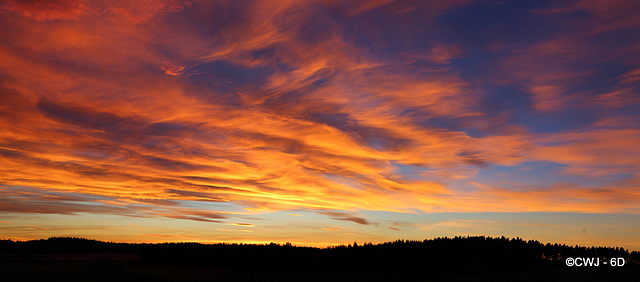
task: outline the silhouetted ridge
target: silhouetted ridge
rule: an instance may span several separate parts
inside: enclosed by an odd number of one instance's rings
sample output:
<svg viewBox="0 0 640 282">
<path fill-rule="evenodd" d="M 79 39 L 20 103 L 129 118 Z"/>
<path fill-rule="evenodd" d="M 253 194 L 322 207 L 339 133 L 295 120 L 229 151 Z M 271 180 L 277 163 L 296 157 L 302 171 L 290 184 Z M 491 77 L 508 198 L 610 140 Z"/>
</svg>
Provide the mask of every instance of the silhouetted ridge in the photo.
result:
<svg viewBox="0 0 640 282">
<path fill-rule="evenodd" d="M 585 247 L 554 244 L 543 244 L 534 240 L 528 240 L 478 236 L 474 237 L 435 238 L 422 241 L 400 240 L 378 244 L 369 243 L 337 246 L 325 248 L 299 247 L 288 244 L 282 245 L 273 243 L 265 245 L 245 244 L 215 244 L 181 243 L 139 244 L 104 242 L 79 238 L 56 237 L 43 240 L 16 242 L 9 240 L 0 240 L 0 257 L 10 255 L 27 254 L 100 253 L 139 253 L 139 263 L 145 265 L 202 266 L 229 269 L 235 269 L 298 272 L 314 272 L 385 274 L 421 275 L 428 271 L 432 276 L 486 273 L 553 267 L 566 267 L 564 260 L 568 257 L 598 257 L 602 260 L 618 257 L 625 258 L 627 262 L 626 269 L 638 269 L 639 252 L 630 252 L 620 247 Z"/>
</svg>

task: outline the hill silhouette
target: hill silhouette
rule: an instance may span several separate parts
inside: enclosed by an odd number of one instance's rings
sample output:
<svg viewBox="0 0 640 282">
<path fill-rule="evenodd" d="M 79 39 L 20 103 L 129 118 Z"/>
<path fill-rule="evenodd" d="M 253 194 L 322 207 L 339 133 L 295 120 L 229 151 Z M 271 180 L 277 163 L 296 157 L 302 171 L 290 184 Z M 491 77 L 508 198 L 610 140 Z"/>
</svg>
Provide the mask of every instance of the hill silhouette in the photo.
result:
<svg viewBox="0 0 640 282">
<path fill-rule="evenodd" d="M 431 279 L 524 272 L 562 272 L 571 271 L 579 273 L 595 272 L 624 277 L 638 277 L 640 254 L 636 251 L 630 252 L 620 247 L 585 247 L 546 243 L 530 240 L 478 236 L 473 237 L 436 238 L 421 241 L 401 240 L 377 244 L 365 243 L 320 248 L 275 244 L 258 245 L 254 244 L 148 243 L 118 243 L 66 237 L 56 237 L 40 240 L 22 241 L 0 240 L 0 263 L 11 266 L 36 265 L 55 266 L 61 262 L 86 262 L 107 264 L 113 267 L 125 265 L 129 267 L 165 268 L 169 267 L 225 270 L 235 273 L 247 272 L 258 273 L 288 273 L 294 275 L 320 274 L 356 277 L 427 277 Z M 598 267 L 566 267 L 565 259 L 570 257 L 599 258 L 601 263 Z M 626 264 L 620 267 L 606 266 L 602 264 L 612 258 L 623 258 Z"/>
</svg>

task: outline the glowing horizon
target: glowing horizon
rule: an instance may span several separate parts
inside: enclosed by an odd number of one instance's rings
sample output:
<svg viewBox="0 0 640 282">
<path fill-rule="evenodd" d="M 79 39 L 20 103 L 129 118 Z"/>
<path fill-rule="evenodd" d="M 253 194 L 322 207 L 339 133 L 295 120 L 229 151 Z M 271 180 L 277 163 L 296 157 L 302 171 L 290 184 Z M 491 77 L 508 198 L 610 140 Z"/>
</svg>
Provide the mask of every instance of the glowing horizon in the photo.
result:
<svg viewBox="0 0 640 282">
<path fill-rule="evenodd" d="M 334 244 L 467 235 L 504 236 L 570 244 L 619 246 L 640 251 L 640 82 L 639 5 L 633 1 L 573 1 L 501 2 L 449 1 L 445 4 L 416 1 L 215 1 L 56 1 L 0 1 L 0 59 L 0 238 L 29 239 L 65 236 L 124 242 L 196 241 L 201 242 L 272 242 L 322 246 Z"/>
</svg>

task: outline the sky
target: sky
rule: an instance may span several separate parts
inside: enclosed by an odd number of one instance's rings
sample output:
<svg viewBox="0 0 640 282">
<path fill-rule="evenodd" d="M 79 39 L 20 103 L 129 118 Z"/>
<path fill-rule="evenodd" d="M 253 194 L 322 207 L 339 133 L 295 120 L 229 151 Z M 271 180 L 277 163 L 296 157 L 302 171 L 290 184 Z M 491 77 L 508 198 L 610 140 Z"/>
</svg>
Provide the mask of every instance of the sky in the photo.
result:
<svg viewBox="0 0 640 282">
<path fill-rule="evenodd" d="M 65 1 L 2 1 L 0 8 L 0 239 L 24 240 L 68 236 L 120 242 L 201 242 L 286 243 L 311 246 L 474 235 L 517 237 L 566 244 L 616 246 L 640 251 L 640 8 L 639 1 L 395 1 L 391 0 L 181 1 Z"/>
</svg>

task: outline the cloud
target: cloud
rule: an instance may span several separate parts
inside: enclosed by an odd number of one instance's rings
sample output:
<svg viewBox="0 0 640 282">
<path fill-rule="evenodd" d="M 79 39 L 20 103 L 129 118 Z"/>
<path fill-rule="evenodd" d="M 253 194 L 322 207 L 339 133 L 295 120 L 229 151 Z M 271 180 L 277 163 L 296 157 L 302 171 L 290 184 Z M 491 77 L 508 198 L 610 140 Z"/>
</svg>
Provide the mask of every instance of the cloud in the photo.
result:
<svg viewBox="0 0 640 282">
<path fill-rule="evenodd" d="M 584 132 L 568 132 L 560 134 L 550 134 L 540 135 L 537 139 L 540 146 L 530 152 L 530 156 L 539 160 L 551 161 L 562 164 L 568 165 L 566 172 L 582 175 L 601 176 L 629 173 L 633 174 L 638 172 L 637 160 L 640 152 L 635 145 L 640 139 L 640 131 L 633 129 L 603 129 Z"/>
<path fill-rule="evenodd" d="M 640 193 L 632 186 L 638 184 L 638 179 L 636 178 L 630 181 L 635 184 L 628 185 L 612 184 L 602 187 L 588 187 L 577 185 L 558 184 L 549 187 L 522 189 L 511 189 L 499 187 L 488 187 L 484 186 L 482 192 L 470 197 L 479 196 L 483 198 L 483 203 L 488 206 L 495 205 L 492 211 L 504 211 L 513 209 L 516 206 L 524 207 L 521 211 L 532 212 L 572 212 L 576 211 L 592 213 L 619 213 L 624 212 L 637 213 L 638 209 L 635 205 L 640 198 Z"/>
<path fill-rule="evenodd" d="M 226 212 L 217 212 L 191 209 L 179 206 L 174 203 L 161 200 L 98 196 L 74 192 L 61 192 L 54 189 L 46 190 L 29 187 L 3 186 L 0 189 L 2 207 L 0 211 L 7 213 L 32 213 L 69 215 L 81 213 L 91 213 L 117 215 L 135 217 L 162 217 L 220 223 L 229 216 Z"/>
<path fill-rule="evenodd" d="M 488 49 L 490 66 L 475 79 L 464 72 L 474 66 L 459 63 L 475 53 L 473 43 L 441 39 L 435 28 L 442 28 L 443 16 L 464 2 L 430 3 L 395 1 L 351 1 L 342 4 L 320 1 L 292 1 L 276 5 L 268 1 L 255 1 L 246 7 L 223 1 L 207 2 L 148 1 L 144 3 L 90 2 L 7 2 L 3 7 L 0 59 L 0 127 L 0 183 L 89 197 L 84 202 L 27 193 L 12 195 L 13 201 L 6 200 L 5 211 L 28 213 L 108 213 L 225 223 L 232 215 L 184 208 L 182 202 L 231 203 L 246 208 L 247 212 L 306 209 L 337 219 L 369 226 L 369 220 L 356 215 L 360 209 L 404 212 L 544 210 L 546 202 L 550 210 L 636 212 L 629 203 L 618 209 L 605 209 L 600 202 L 619 202 L 616 191 L 629 196 L 630 203 L 636 199 L 628 189 L 611 185 L 609 194 L 581 188 L 522 192 L 493 188 L 464 191 L 482 170 L 503 166 L 517 167 L 531 161 L 565 165 L 563 173 L 585 177 L 612 177 L 638 174 L 636 116 L 630 113 L 639 100 L 634 91 L 637 68 L 623 62 L 637 47 L 617 42 L 593 41 L 595 35 L 634 26 L 630 19 L 619 23 L 606 15 L 609 8 L 584 6 L 593 15 L 584 21 L 585 31 L 549 31 L 545 36 L 520 38 L 518 42 L 495 43 Z M 597 83 L 604 62 L 622 65 L 607 85 Z M 506 99 L 490 100 L 501 93 L 500 86 L 517 89 Z M 531 119 L 547 125 L 549 117 L 557 118 L 550 129 L 539 130 Z M 595 198 L 584 207 L 561 203 Z M 576 120 L 569 129 L 552 127 L 565 120 Z M 547 19 L 559 13 L 541 12 L 528 15 Z M 612 25 L 600 30 L 591 20 Z M 571 24 L 560 20 L 559 25 L 568 29 Z"/>
<path fill-rule="evenodd" d="M 534 95 L 533 97 L 534 101 L 533 108 L 538 111 L 548 112 L 553 111 L 558 111 L 564 108 L 566 102 L 566 98 L 563 98 L 562 94 L 563 92 L 560 87 L 556 86 L 545 86 L 542 85 L 538 86 L 533 86 L 530 91 Z"/>
<path fill-rule="evenodd" d="M 0 193 L 3 196 L 1 201 L 2 205 L 0 208 L 1 212 L 20 213 L 66 214 L 71 214 L 81 212 L 118 214 L 134 214 L 136 211 L 120 206 L 94 205 L 93 202 L 102 198 L 102 197 L 89 196 L 76 193 L 62 193 L 48 192 L 32 189 L 22 188 L 19 190 L 14 187 L 5 187 L 0 188 Z"/>
<path fill-rule="evenodd" d="M 171 62 L 166 61 L 164 62 L 163 63 L 161 69 L 165 71 L 165 73 L 173 76 L 177 76 L 181 75 L 185 67 L 183 66 L 178 66 L 171 63 Z"/>
<path fill-rule="evenodd" d="M 171 234 L 135 234 L 138 235 L 142 236 L 159 237 L 177 238 L 192 237 L 198 237 L 198 235 L 182 234 L 175 234 L 177 235 Z"/>
<path fill-rule="evenodd" d="M 594 32 L 602 32 L 617 29 L 634 27 L 640 25 L 640 21 L 633 14 L 640 9 L 640 5 L 635 1 L 627 0 L 604 2 L 583 1 L 575 1 L 567 3 L 559 3 L 554 7 L 537 11 L 537 13 L 545 15 L 562 14 L 581 12 L 586 12 L 591 16 L 590 20 L 593 21 Z"/>
<path fill-rule="evenodd" d="M 29 1 L 4 1 L 0 7 L 3 11 L 8 12 L 17 13 L 26 18 L 33 19 L 40 22 L 44 21 L 61 20 L 77 20 L 82 16 L 91 15 L 91 10 L 87 5 L 87 1 L 80 1 L 58 0 L 51 1 L 35 0 L 31 0 Z"/>
<path fill-rule="evenodd" d="M 231 223 L 231 225 L 242 226 L 247 227 L 251 227 L 255 226 L 253 224 L 245 223 Z"/>
<path fill-rule="evenodd" d="M 330 215 L 332 219 L 339 220 L 350 221 L 359 224 L 364 225 L 368 225 L 369 223 L 365 218 L 354 216 L 347 213 L 339 212 L 318 212 L 319 214 Z"/>
</svg>

